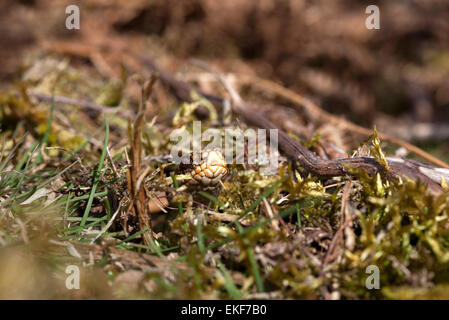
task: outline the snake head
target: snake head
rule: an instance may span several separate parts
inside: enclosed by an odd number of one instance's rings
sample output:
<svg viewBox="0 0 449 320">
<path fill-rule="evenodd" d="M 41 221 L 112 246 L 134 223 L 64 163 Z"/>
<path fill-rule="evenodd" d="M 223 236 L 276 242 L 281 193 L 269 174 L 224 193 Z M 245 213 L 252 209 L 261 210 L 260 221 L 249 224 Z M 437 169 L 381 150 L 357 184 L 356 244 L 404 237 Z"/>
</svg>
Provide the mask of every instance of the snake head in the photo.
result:
<svg viewBox="0 0 449 320">
<path fill-rule="evenodd" d="M 205 186 L 215 186 L 224 178 L 228 171 L 223 153 L 218 149 L 204 150 L 201 155 L 201 160 L 200 164 L 194 164 L 191 173 L 193 179 L 191 181 L 192 184 L 199 184 Z"/>
</svg>

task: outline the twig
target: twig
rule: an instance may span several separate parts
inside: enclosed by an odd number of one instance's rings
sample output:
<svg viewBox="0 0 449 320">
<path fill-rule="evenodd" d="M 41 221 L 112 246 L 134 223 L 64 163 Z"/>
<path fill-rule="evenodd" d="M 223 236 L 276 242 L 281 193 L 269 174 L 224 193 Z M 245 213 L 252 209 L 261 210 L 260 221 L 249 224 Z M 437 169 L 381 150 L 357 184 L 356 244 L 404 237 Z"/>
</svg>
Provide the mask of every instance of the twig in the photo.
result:
<svg viewBox="0 0 449 320">
<path fill-rule="evenodd" d="M 141 229 L 148 229 L 143 234 L 144 244 L 150 246 L 152 243 L 152 237 L 151 220 L 148 207 L 146 201 L 146 194 L 139 181 L 141 166 L 142 145 L 141 140 L 141 135 L 144 119 L 146 102 L 151 94 L 153 86 L 157 78 L 154 74 L 150 80 L 145 82 L 142 87 L 141 100 L 139 107 L 139 111 L 135 121 L 134 120 L 132 143 L 132 165 L 129 169 L 128 177 L 130 178 L 130 182 L 127 186 L 131 188 L 130 193 L 133 199 L 133 211 L 138 218 Z"/>
<path fill-rule="evenodd" d="M 214 220 L 222 222 L 231 222 L 235 220 L 236 216 L 234 215 L 223 213 L 219 213 L 214 211 L 208 210 L 207 209 L 208 216 Z M 242 219 L 241 221 L 240 219 L 240 224 L 244 226 L 249 226 L 253 224 L 254 223 L 252 223 L 246 219 Z"/>
<path fill-rule="evenodd" d="M 274 218 L 273 210 L 272 210 L 271 206 L 266 198 L 263 198 L 263 202 L 265 210 L 267 214 L 268 218 L 273 219 L 271 222 L 272 226 L 274 231 L 279 231 L 279 221 L 275 219 Z"/>
<path fill-rule="evenodd" d="M 340 212 L 341 218 L 340 225 L 338 229 L 335 233 L 328 250 L 325 255 L 322 263 L 321 270 L 323 270 L 325 265 L 333 258 L 333 254 L 337 244 L 340 240 L 344 229 L 351 221 L 351 219 L 345 220 L 346 216 L 346 212 L 348 207 L 348 204 L 350 193 L 352 186 L 352 182 L 346 182 L 345 186 L 343 189 L 343 193 L 341 201 L 341 208 Z"/>
<path fill-rule="evenodd" d="M 368 174 L 385 173 L 385 168 L 381 165 L 372 157 L 366 157 L 346 158 L 330 160 L 323 159 L 286 134 L 284 131 L 277 128 L 272 122 L 268 120 L 259 112 L 249 107 L 227 81 L 224 77 L 206 65 L 205 67 L 212 71 L 218 77 L 220 81 L 229 93 L 233 102 L 232 107 L 233 112 L 243 118 L 247 123 L 267 130 L 274 129 L 278 129 L 278 136 L 279 147 L 288 158 L 298 161 L 301 166 L 308 172 L 321 178 L 329 178 L 337 176 L 355 176 L 349 168 L 354 168 L 360 170 L 365 170 Z M 389 158 L 388 163 L 389 169 L 386 173 L 388 179 L 409 178 L 416 181 L 420 180 L 428 185 L 428 189 L 433 195 L 440 195 L 443 191 L 440 183 L 435 181 L 435 176 L 440 176 L 442 179 L 447 173 L 441 168 L 432 169 L 433 178 L 429 177 L 428 172 L 421 169 L 427 166 L 418 162 L 405 159 L 393 158 Z M 168 85 L 177 97 L 183 101 L 191 101 L 190 92 L 193 88 L 192 86 L 176 79 L 169 73 L 160 69 L 149 59 L 136 54 L 131 54 L 137 59 L 151 70 L 158 71 L 161 81 Z M 215 104 L 222 104 L 225 99 L 199 92 Z M 361 128 L 352 124 L 352 129 Z M 362 128 L 364 132 L 368 129 Z"/>
</svg>

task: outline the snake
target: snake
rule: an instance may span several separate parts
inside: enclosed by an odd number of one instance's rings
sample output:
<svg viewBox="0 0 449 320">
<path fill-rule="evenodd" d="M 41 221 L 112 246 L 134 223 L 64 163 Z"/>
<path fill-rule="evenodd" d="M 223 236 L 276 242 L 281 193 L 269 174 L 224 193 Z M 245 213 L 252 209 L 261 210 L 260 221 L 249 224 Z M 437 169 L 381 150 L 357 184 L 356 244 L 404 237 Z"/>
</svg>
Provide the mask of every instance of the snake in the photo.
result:
<svg viewBox="0 0 449 320">
<path fill-rule="evenodd" d="M 223 153 L 220 149 L 208 149 L 200 152 L 199 155 L 200 163 L 193 163 L 193 152 L 190 156 L 187 164 L 181 163 L 179 167 L 180 173 L 188 176 L 185 183 L 191 191 L 212 191 L 220 188 L 222 182 L 229 172 L 226 163 Z M 163 155 L 165 156 L 151 157 L 147 157 L 143 160 L 146 162 L 154 161 L 159 162 L 173 162 L 173 157 L 170 155 Z"/>
<path fill-rule="evenodd" d="M 227 175 L 228 171 L 223 153 L 218 149 L 213 149 L 209 150 L 205 150 L 201 152 L 201 162 L 197 164 L 193 164 L 190 173 L 191 179 L 187 183 L 192 186 L 198 186 L 204 189 L 204 190 L 208 190 L 216 188 L 224 178 Z"/>
</svg>

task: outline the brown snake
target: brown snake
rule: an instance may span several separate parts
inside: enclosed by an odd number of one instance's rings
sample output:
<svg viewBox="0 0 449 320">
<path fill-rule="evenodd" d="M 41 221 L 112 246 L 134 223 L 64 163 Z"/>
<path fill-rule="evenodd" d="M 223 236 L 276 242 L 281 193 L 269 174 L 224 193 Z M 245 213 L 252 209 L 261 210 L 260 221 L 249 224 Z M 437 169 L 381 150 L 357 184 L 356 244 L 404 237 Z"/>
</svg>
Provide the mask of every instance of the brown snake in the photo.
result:
<svg viewBox="0 0 449 320">
<path fill-rule="evenodd" d="M 180 168 L 181 173 L 190 176 L 186 183 L 189 189 L 200 191 L 204 190 L 204 191 L 217 189 L 222 181 L 228 173 L 228 169 L 222 151 L 218 149 L 213 149 L 209 150 L 203 150 L 200 154 L 200 163 L 192 163 L 193 156 L 191 156 L 188 164 L 181 163 Z M 146 162 L 156 161 L 157 162 L 173 162 L 173 159 L 171 155 L 163 155 L 165 156 L 151 157 L 147 157 L 143 160 Z"/>
</svg>

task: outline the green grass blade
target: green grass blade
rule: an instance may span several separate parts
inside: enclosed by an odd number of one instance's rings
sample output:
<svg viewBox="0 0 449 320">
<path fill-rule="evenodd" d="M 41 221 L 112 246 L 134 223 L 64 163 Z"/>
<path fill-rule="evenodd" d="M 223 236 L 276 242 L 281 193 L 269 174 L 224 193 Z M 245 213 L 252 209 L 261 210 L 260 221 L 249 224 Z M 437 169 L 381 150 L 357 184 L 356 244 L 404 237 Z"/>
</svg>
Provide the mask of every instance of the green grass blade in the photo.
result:
<svg viewBox="0 0 449 320">
<path fill-rule="evenodd" d="M 248 239 L 244 237 L 243 241 L 244 245 L 245 245 L 248 256 L 249 261 L 251 266 L 251 270 L 253 275 L 259 292 L 264 292 L 264 287 L 259 268 L 258 264 L 255 258 L 253 249 Z M 243 229 L 240 223 L 237 223 L 237 227 L 239 231 L 240 234 L 243 234 Z"/>
<path fill-rule="evenodd" d="M 202 223 L 199 218 L 197 222 L 197 233 L 198 243 L 198 247 L 201 253 L 203 253 L 205 252 L 204 239 L 204 235 L 202 231 Z"/>
<path fill-rule="evenodd" d="M 252 211 L 262 202 L 264 198 L 268 197 L 287 177 L 283 177 L 275 183 L 267 190 L 254 202 L 238 217 L 229 224 L 232 225 L 237 223 L 237 222 L 245 216 Z"/>
<path fill-rule="evenodd" d="M 182 204 L 181 202 L 178 202 L 178 208 L 179 216 L 182 216 L 183 215 L 183 211 Z M 178 188 L 179 186 L 178 182 L 175 176 L 173 174 L 172 177 L 173 183 L 175 188 Z"/>
<path fill-rule="evenodd" d="M 86 208 L 83 215 L 83 218 L 80 224 L 83 227 L 85 223 L 90 211 L 98 184 L 100 180 L 101 171 L 104 163 L 108 144 L 109 138 L 109 126 L 107 118 L 105 116 L 105 120 L 106 134 L 104 144 L 102 152 L 97 170 L 95 173 L 94 179 L 92 187 Z"/>
<path fill-rule="evenodd" d="M 217 261 L 217 265 L 221 274 L 225 280 L 224 286 L 226 290 L 229 294 L 231 298 L 238 299 L 242 298 L 242 294 L 240 291 L 236 286 L 233 281 L 231 276 L 225 267 L 221 262 L 222 261 Z"/>
<path fill-rule="evenodd" d="M 116 245 L 120 245 L 124 243 L 132 240 L 136 238 L 148 230 L 148 227 L 145 228 L 133 234 L 127 238 L 123 240 L 116 244 Z"/>
<path fill-rule="evenodd" d="M 48 143 L 49 138 L 51 133 L 51 128 L 53 119 L 54 105 L 54 89 L 56 88 L 53 88 L 52 93 L 50 107 L 49 117 L 47 123 L 47 127 L 41 142 L 42 147 L 45 147 Z M 37 158 L 37 163 L 41 163 L 43 162 L 42 149 L 40 149 Z"/>
</svg>

